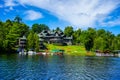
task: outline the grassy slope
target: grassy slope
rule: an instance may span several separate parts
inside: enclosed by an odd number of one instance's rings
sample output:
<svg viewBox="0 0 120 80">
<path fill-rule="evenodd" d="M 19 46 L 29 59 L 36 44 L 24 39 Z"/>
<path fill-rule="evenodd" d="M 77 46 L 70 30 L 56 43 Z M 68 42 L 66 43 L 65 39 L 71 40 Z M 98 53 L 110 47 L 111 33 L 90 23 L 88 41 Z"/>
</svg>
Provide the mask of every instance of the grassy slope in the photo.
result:
<svg viewBox="0 0 120 80">
<path fill-rule="evenodd" d="M 55 49 L 60 49 L 65 50 L 65 55 L 74 55 L 87 56 L 94 56 L 94 53 L 90 52 L 87 52 L 84 47 L 85 46 L 70 45 L 72 46 L 58 46 L 50 44 L 48 44 L 46 45 L 49 51 Z"/>
</svg>

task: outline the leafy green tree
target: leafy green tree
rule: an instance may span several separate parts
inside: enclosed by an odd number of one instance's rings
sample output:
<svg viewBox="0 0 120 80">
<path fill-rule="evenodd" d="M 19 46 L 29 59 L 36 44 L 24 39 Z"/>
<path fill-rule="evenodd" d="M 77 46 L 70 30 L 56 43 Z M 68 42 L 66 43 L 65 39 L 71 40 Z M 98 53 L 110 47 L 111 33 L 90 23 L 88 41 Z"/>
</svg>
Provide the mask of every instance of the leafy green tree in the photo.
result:
<svg viewBox="0 0 120 80">
<path fill-rule="evenodd" d="M 6 21 L 4 25 L 5 28 L 6 26 L 9 30 L 12 25 L 13 27 L 13 22 L 9 19 L 7 20 Z"/>
<path fill-rule="evenodd" d="M 35 51 L 38 52 L 40 47 L 39 45 L 40 43 L 38 35 L 35 33 L 34 34 L 34 38 L 35 42 L 34 40 L 35 44 L 34 42 L 35 46 Z"/>
<path fill-rule="evenodd" d="M 18 26 L 14 25 L 10 28 L 10 29 L 8 34 L 7 34 L 5 39 L 3 43 L 5 44 L 3 45 L 7 50 L 10 49 L 8 50 L 13 49 L 14 49 L 17 42 L 17 40 L 19 37 L 20 36 L 19 31 L 20 31 Z"/>
<path fill-rule="evenodd" d="M 96 36 L 101 36 L 99 37 L 105 38 L 106 36 L 106 31 L 104 29 L 100 29 L 96 31 Z"/>
<path fill-rule="evenodd" d="M 88 29 L 85 36 L 85 41 L 84 42 L 86 50 L 88 51 L 92 50 L 94 44 L 94 40 L 96 36 L 96 32 L 95 29 L 91 28 L 88 28 Z"/>
<path fill-rule="evenodd" d="M 32 30 L 37 33 L 40 33 L 41 31 L 39 24 L 33 24 L 32 26 Z"/>
<path fill-rule="evenodd" d="M 79 38 L 80 40 L 80 44 L 84 45 L 85 43 L 87 32 L 88 31 L 85 30 L 81 31 L 81 34 Z"/>
<path fill-rule="evenodd" d="M 16 25 L 19 26 L 20 33 L 19 31 L 20 37 L 21 37 L 25 35 L 26 37 L 28 34 L 29 30 L 29 26 L 25 25 L 27 24 L 22 23 L 21 24 L 17 25 L 19 24 Z"/>
<path fill-rule="evenodd" d="M 120 50 L 120 34 L 119 34 L 113 39 L 112 44 L 112 50 Z"/>
<path fill-rule="evenodd" d="M 96 39 L 95 37 L 93 49 L 96 50 L 104 51 L 106 47 L 106 41 L 101 37 L 97 37 Z"/>
<path fill-rule="evenodd" d="M 34 32 L 32 31 L 30 31 L 29 35 L 28 33 L 27 42 L 27 48 L 29 49 L 34 48 Z"/>
<path fill-rule="evenodd" d="M 71 26 L 67 26 L 66 28 L 65 26 L 64 33 L 65 35 L 69 37 L 73 34 L 74 30 L 73 32 L 73 27 Z"/>
<path fill-rule="evenodd" d="M 44 24 L 33 24 L 32 26 L 32 30 L 37 33 L 39 33 L 43 31 L 44 30 L 50 30 L 48 26 Z"/>
<path fill-rule="evenodd" d="M 113 39 L 114 41 L 114 36 L 111 32 L 107 31 L 106 32 L 106 33 L 104 37 L 105 40 L 103 41 L 106 41 L 106 50 L 111 50 L 112 48 L 111 47 Z"/>
<path fill-rule="evenodd" d="M 118 40 L 116 36 L 112 41 L 111 49 L 114 50 L 118 50 L 119 41 Z"/>
<path fill-rule="evenodd" d="M 50 30 L 48 26 L 45 24 L 39 24 L 39 25 L 41 29 L 41 31 L 44 30 Z"/>
<path fill-rule="evenodd" d="M 30 49 L 35 49 L 36 52 L 38 52 L 40 47 L 39 46 L 40 42 L 39 44 L 39 38 L 37 34 L 38 33 L 35 33 L 31 30 L 29 34 L 28 33 L 27 42 L 27 48 Z"/>
<path fill-rule="evenodd" d="M 5 35 L 4 39 L 5 39 L 3 42 L 3 47 L 7 50 L 14 50 L 16 48 L 17 42 L 19 38 L 20 37 L 21 37 L 27 33 L 29 28 L 29 27 L 22 23 L 14 22 L 12 22 L 9 20 L 8 19 L 4 25 L 5 32 L 4 33 Z"/>
<path fill-rule="evenodd" d="M 120 35 L 117 36 L 118 44 L 118 50 L 120 50 Z"/>
<path fill-rule="evenodd" d="M 5 32 L 4 28 L 5 29 L 3 26 L 3 23 L 4 22 L 0 21 L 0 48 L 1 50 L 3 46 L 3 42 L 5 37 L 4 30 Z"/>
<path fill-rule="evenodd" d="M 80 41 L 81 29 L 77 29 L 79 30 L 74 31 L 73 36 L 73 42 L 77 44 L 78 44 L 82 41 Z"/>
</svg>

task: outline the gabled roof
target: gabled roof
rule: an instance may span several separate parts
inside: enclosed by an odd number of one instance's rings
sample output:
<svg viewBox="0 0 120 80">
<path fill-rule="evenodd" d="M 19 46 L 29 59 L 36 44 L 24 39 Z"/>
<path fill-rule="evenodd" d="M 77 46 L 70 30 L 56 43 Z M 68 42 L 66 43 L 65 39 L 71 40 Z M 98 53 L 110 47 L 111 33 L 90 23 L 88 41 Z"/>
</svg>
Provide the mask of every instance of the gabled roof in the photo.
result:
<svg viewBox="0 0 120 80">
<path fill-rule="evenodd" d="M 63 37 L 64 35 L 65 34 L 61 31 L 55 31 L 43 30 L 40 34 L 39 32 L 39 37 L 43 37 L 47 36 L 45 37 L 50 36 L 54 36 L 52 37 L 56 36 Z"/>
</svg>

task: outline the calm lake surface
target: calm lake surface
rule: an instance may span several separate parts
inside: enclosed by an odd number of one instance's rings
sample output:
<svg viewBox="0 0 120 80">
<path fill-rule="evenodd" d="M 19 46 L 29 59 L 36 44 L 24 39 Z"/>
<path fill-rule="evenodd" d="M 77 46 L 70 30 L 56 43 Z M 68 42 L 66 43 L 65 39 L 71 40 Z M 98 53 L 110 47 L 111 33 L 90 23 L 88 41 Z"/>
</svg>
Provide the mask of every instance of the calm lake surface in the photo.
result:
<svg viewBox="0 0 120 80">
<path fill-rule="evenodd" d="M 62 57 L 58 56 L 36 56 L 38 55 L 30 56 L 23 56 L 17 55 L 13 54 L 15 55 L 0 55 L 0 80 L 22 80 L 20 79 L 25 80 L 120 80 L 120 58 L 116 57 L 88 57 L 66 56 Z"/>
</svg>

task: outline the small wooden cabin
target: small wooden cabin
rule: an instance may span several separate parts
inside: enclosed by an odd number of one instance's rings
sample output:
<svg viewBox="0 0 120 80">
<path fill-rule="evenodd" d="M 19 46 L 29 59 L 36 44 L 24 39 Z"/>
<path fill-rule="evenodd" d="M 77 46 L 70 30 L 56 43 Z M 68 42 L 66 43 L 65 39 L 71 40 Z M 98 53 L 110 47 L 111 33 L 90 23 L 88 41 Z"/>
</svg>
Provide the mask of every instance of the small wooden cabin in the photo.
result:
<svg viewBox="0 0 120 80">
<path fill-rule="evenodd" d="M 26 42 L 27 44 L 26 37 L 24 36 L 21 38 L 19 38 L 19 47 L 24 48 L 26 47 Z"/>
</svg>

